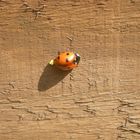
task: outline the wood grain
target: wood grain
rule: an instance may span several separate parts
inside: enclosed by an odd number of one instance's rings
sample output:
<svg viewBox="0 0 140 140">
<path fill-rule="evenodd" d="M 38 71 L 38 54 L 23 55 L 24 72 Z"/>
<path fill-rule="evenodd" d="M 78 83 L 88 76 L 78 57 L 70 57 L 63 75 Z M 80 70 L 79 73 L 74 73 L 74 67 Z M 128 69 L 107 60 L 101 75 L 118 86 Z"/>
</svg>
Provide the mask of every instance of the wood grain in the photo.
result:
<svg viewBox="0 0 140 140">
<path fill-rule="evenodd" d="M 140 85 L 140 70 L 139 66 L 140 50 L 140 0 L 39 0 L 0 0 L 0 140 L 91 140 L 140 140 Z M 58 51 L 66 50 L 68 49 L 78 52 L 81 56 L 81 61 L 79 67 L 69 73 L 61 72 L 47 66 L 49 60 L 55 57 Z"/>
</svg>

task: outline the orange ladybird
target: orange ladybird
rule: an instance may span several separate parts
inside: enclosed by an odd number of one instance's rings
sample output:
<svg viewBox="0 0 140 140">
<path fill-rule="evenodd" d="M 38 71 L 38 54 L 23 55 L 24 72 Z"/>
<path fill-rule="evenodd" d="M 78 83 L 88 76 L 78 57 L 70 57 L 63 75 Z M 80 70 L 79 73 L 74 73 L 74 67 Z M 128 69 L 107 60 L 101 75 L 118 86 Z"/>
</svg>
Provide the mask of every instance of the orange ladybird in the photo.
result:
<svg viewBox="0 0 140 140">
<path fill-rule="evenodd" d="M 80 55 L 78 53 L 70 52 L 61 52 L 63 53 L 58 53 L 58 56 L 53 60 L 51 60 L 49 64 L 54 65 L 58 68 L 62 70 L 71 70 L 76 67 L 77 67 L 80 61 Z"/>
</svg>

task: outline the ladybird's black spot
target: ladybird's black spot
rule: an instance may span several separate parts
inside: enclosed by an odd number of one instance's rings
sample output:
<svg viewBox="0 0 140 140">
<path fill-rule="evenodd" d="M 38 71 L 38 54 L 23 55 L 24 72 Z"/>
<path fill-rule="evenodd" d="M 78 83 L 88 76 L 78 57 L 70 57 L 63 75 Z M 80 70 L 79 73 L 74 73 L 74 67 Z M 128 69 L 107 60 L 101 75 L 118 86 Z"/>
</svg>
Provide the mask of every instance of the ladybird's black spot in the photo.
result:
<svg viewBox="0 0 140 140">
<path fill-rule="evenodd" d="M 68 55 L 69 55 L 69 53 L 65 54 Z"/>
<path fill-rule="evenodd" d="M 66 57 L 66 62 L 70 62 L 69 61 Z"/>
<path fill-rule="evenodd" d="M 60 56 L 58 56 L 57 59 L 60 59 Z"/>
</svg>

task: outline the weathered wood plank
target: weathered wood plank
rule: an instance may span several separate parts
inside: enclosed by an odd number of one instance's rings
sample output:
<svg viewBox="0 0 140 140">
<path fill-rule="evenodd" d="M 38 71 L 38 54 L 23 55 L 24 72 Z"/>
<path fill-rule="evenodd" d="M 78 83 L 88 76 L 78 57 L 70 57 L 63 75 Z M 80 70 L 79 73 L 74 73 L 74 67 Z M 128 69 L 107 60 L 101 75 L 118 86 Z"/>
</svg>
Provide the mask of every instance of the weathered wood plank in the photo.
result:
<svg viewBox="0 0 140 140">
<path fill-rule="evenodd" d="M 94 140 L 140 140 L 140 115 L 139 78 L 140 36 L 140 29 L 139 25 L 140 21 L 140 0 L 90 0 L 86 1 L 82 0 L 40 0 L 0 0 L 0 140 L 37 140 L 56 139 L 65 140 L 69 139 Z M 70 73 L 61 73 L 57 70 L 51 69 L 47 66 L 48 61 L 56 55 L 58 51 L 67 49 L 77 51 L 82 57 L 79 67 Z"/>
</svg>

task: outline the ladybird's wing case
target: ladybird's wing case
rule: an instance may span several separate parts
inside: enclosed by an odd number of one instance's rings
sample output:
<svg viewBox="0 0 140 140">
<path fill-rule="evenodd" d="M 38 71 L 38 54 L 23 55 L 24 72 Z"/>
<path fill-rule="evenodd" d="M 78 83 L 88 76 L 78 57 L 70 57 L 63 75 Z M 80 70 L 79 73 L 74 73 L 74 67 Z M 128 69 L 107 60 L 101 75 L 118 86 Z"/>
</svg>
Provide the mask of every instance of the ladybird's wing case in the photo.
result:
<svg viewBox="0 0 140 140">
<path fill-rule="evenodd" d="M 73 54 L 74 55 L 70 55 L 68 58 L 69 61 L 73 61 L 75 59 L 75 55 Z"/>
</svg>

